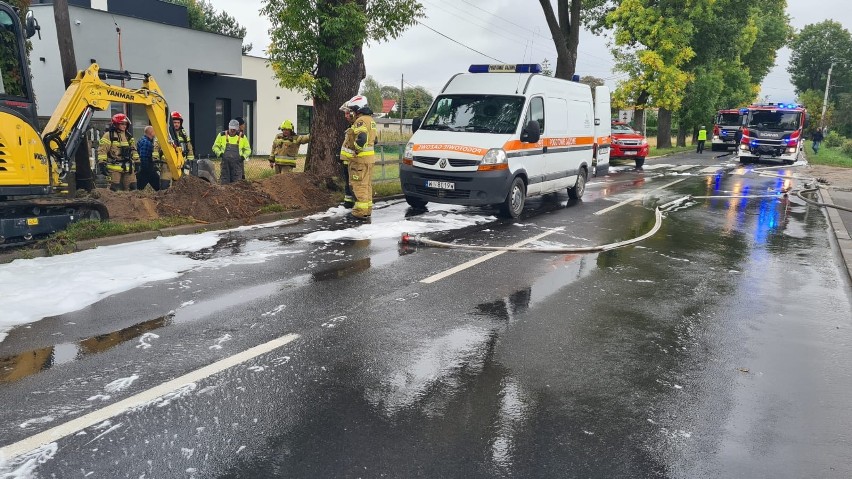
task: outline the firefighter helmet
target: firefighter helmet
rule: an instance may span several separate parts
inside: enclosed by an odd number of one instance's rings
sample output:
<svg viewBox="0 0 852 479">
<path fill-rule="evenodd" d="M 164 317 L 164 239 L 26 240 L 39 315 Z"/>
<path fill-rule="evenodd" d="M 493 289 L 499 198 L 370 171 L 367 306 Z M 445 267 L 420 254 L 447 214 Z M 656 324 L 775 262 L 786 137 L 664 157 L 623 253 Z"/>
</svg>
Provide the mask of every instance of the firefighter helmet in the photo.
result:
<svg viewBox="0 0 852 479">
<path fill-rule="evenodd" d="M 294 130 L 294 126 L 291 120 L 286 120 L 280 125 L 279 129 L 282 130 Z"/>
<path fill-rule="evenodd" d="M 120 113 L 118 113 L 112 116 L 112 123 L 116 125 L 123 123 L 126 123 L 130 127 L 131 123 L 129 119 L 126 114 Z"/>
<path fill-rule="evenodd" d="M 357 113 L 362 109 L 368 108 L 368 102 L 366 97 L 360 95 L 353 97 L 348 101 L 344 105 L 350 110 Z"/>
<path fill-rule="evenodd" d="M 182 122 L 183 122 L 183 119 L 180 113 L 176 111 L 175 111 L 170 114 L 172 120 L 178 120 Z"/>
</svg>

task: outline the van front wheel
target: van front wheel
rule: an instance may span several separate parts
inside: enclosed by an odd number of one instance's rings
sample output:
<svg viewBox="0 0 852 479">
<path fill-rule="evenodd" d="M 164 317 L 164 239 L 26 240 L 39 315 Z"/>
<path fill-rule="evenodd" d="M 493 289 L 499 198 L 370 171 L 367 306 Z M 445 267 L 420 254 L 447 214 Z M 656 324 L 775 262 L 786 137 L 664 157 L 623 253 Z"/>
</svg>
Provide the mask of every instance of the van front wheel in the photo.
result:
<svg viewBox="0 0 852 479">
<path fill-rule="evenodd" d="M 567 190 L 569 198 L 574 200 L 582 198 L 585 191 L 586 180 L 586 176 L 585 169 L 581 168 L 576 180 L 575 185 Z"/>
<path fill-rule="evenodd" d="M 525 202 L 526 190 L 524 182 L 521 177 L 515 177 L 512 183 L 508 194 L 505 200 L 501 205 L 501 211 L 504 216 L 515 219 L 519 217 L 523 209 Z"/>
</svg>

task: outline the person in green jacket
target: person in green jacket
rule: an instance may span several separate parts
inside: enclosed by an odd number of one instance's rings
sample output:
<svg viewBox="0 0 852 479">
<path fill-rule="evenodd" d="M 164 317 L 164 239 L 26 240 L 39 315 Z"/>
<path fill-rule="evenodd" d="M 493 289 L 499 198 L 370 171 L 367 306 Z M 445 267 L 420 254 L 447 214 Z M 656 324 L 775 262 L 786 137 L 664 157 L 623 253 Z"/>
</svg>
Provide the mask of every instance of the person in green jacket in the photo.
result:
<svg viewBox="0 0 852 479">
<path fill-rule="evenodd" d="M 698 131 L 697 144 L 697 153 L 701 154 L 704 150 L 704 146 L 707 138 L 707 134 L 706 127 L 702 125 Z"/>
<path fill-rule="evenodd" d="M 221 167 L 220 180 L 221 184 L 227 184 L 241 180 L 244 176 L 244 163 L 251 153 L 251 148 L 247 139 L 240 130 L 238 120 L 231 120 L 228 126 L 228 130 L 223 132 L 218 135 L 212 148 L 213 153 L 222 160 Z"/>
</svg>

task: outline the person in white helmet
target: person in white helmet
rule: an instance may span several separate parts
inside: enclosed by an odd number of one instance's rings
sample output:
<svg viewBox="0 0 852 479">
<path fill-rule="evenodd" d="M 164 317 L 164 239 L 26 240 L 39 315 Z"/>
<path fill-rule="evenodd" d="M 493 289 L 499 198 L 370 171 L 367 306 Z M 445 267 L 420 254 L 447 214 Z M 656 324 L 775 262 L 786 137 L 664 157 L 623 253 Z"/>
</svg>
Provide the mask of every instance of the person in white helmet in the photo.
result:
<svg viewBox="0 0 852 479">
<path fill-rule="evenodd" d="M 372 171 L 375 160 L 374 148 L 377 132 L 376 124 L 372 117 L 372 112 L 365 97 L 360 95 L 352 98 L 344 104 L 345 109 L 341 108 L 347 116 L 347 120 L 351 120 L 351 125 L 347 132 L 343 147 L 341 151 L 341 158 L 349 160 L 348 178 L 354 198 L 354 202 L 351 215 L 358 219 L 369 219 L 372 211 Z"/>
<path fill-rule="evenodd" d="M 239 129 L 240 126 L 238 120 L 231 120 L 228 125 L 228 130 L 224 131 L 218 135 L 212 148 L 213 153 L 222 159 L 221 166 L 220 180 L 221 184 L 227 184 L 241 180 L 244 176 L 244 163 L 251 153 L 251 148 L 246 137 Z"/>
</svg>

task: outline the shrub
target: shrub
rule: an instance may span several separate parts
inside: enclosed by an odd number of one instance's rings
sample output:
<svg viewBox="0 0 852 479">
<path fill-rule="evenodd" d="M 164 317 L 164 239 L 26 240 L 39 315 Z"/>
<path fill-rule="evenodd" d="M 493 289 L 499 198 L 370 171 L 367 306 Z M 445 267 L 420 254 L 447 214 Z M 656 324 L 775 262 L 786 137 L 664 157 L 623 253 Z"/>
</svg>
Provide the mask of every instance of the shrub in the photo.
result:
<svg viewBox="0 0 852 479">
<path fill-rule="evenodd" d="M 841 149 L 845 155 L 852 157 L 852 140 L 846 138 L 843 142 Z"/>
<path fill-rule="evenodd" d="M 824 146 L 834 148 L 843 146 L 846 139 L 837 132 L 835 131 L 831 131 L 825 136 L 824 141 Z"/>
</svg>

